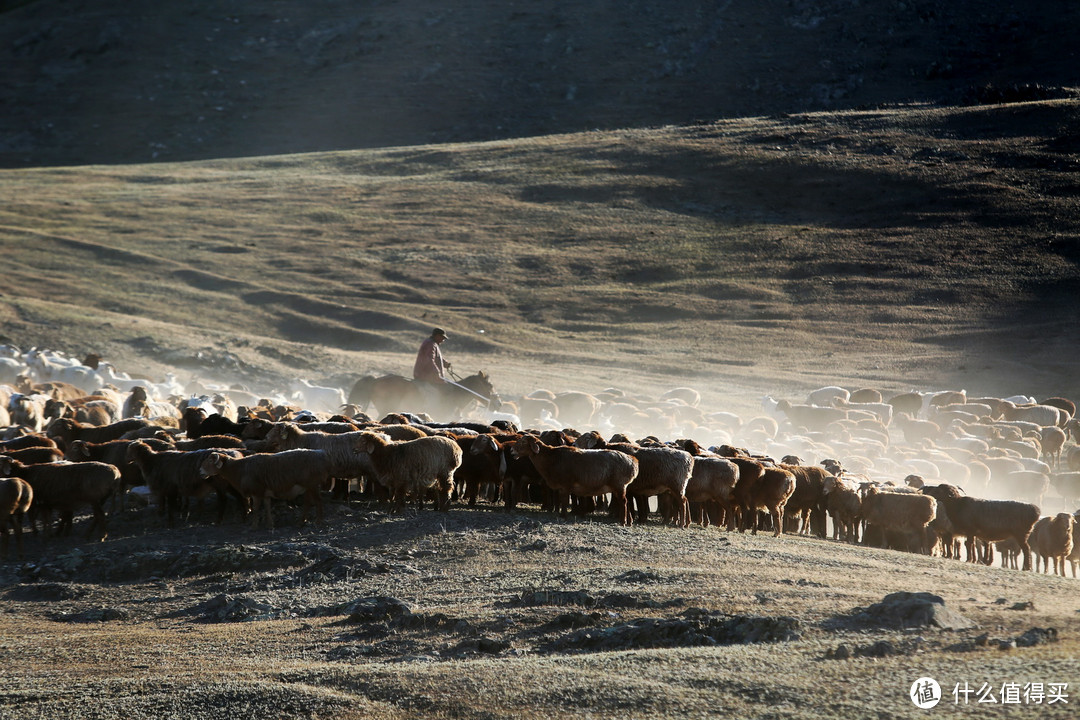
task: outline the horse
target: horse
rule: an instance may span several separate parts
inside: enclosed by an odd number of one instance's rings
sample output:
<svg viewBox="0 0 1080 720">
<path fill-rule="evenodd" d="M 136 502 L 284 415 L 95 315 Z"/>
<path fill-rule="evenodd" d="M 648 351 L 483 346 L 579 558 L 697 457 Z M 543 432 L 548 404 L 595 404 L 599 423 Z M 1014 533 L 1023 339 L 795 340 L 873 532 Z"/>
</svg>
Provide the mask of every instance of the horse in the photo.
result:
<svg viewBox="0 0 1080 720">
<path fill-rule="evenodd" d="M 437 398 L 424 391 L 418 382 L 399 375 L 365 376 L 357 380 L 349 394 L 348 402 L 360 407 L 361 411 L 366 411 L 369 405 L 374 405 L 380 414 L 397 412 L 425 413 L 437 420 L 458 419 L 463 412 L 475 404 L 489 403 L 496 395 L 488 375 L 483 370 L 461 379 L 455 384 L 449 382 L 439 387 L 440 392 Z"/>
</svg>

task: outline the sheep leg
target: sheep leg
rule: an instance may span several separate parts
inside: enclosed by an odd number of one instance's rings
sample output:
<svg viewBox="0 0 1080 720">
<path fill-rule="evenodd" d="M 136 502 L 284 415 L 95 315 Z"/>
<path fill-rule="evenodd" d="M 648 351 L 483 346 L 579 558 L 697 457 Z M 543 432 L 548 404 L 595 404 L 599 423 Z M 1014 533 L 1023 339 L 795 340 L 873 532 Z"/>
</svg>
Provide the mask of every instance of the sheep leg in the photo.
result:
<svg viewBox="0 0 1080 720">
<path fill-rule="evenodd" d="M 1032 571 L 1031 550 L 1026 538 L 1023 539 L 1019 541 L 1024 558 L 1023 569 L 1025 571 Z"/>
<path fill-rule="evenodd" d="M 100 529 L 99 541 L 104 541 L 107 537 L 106 519 L 103 506 L 99 503 L 93 505 L 93 520 L 90 525 L 87 532 L 86 539 L 89 540 L 95 527 Z"/>
<path fill-rule="evenodd" d="M 774 526 L 774 537 L 779 537 L 783 532 L 783 526 L 785 511 L 785 505 L 781 505 L 776 508 L 769 511 L 772 518 Z"/>
</svg>

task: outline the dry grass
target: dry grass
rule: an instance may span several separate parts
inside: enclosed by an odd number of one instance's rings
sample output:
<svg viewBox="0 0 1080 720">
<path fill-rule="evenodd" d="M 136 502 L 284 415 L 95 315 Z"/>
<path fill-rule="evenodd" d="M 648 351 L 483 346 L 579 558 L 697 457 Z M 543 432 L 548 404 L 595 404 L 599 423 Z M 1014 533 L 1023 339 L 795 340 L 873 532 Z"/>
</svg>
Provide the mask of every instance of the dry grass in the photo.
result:
<svg viewBox="0 0 1080 720">
<path fill-rule="evenodd" d="M 447 325 L 454 339 L 446 349 L 459 368 L 487 368 L 504 396 L 547 387 L 595 390 L 617 384 L 646 394 L 682 384 L 699 385 L 711 403 L 748 411 L 762 393 L 797 395 L 814 386 L 836 382 L 893 389 L 959 385 L 974 393 L 1074 394 L 1067 289 L 1076 276 L 1072 155 L 1054 148 L 1077 114 L 1075 101 L 1053 101 L 1015 106 L 901 109 L 724 121 L 700 126 L 557 136 L 513 141 L 176 164 L 18 170 L 0 172 L 0 237 L 9 266 L 0 312 L 10 339 L 114 357 L 125 366 L 163 372 L 169 351 L 186 358 L 202 347 L 228 348 L 249 366 L 240 380 L 264 387 L 299 373 L 344 383 L 365 372 L 407 371 L 413 347 L 431 324 Z M 1030 343 L 1042 343 L 1041 362 L 1031 362 Z M 192 374 L 213 374 L 193 361 Z M 1027 388 L 1014 387 L 1020 368 Z"/>
<path fill-rule="evenodd" d="M 1078 119 L 1075 101 L 977 108 L 906 107 L 469 144 L 168 164 L 0 171 L 0 244 L 6 264 L 0 318 L 9 340 L 104 355 L 134 374 L 237 381 L 268 390 L 298 375 L 345 385 L 364 372 L 407 371 L 417 342 L 434 323 L 450 329 L 446 351 L 458 370 L 486 368 L 506 397 L 542 387 L 596 391 L 612 385 L 645 395 L 683 384 L 701 389 L 708 409 L 755 413 L 765 392 L 794 399 L 825 383 L 883 389 L 964 387 L 972 394 L 1078 395 L 1073 283 L 1077 280 L 1075 157 L 1063 140 Z M 1080 676 L 1075 581 L 807 539 L 733 536 L 714 529 L 618 528 L 599 520 L 567 524 L 530 511 L 518 519 L 485 510 L 385 517 L 364 508 L 336 508 L 330 528 L 253 533 L 236 524 L 163 531 L 154 517 L 115 518 L 111 540 L 94 548 L 63 540 L 30 540 L 31 566 L 5 563 L 3 577 L 12 584 L 43 566 L 75 564 L 60 585 L 86 585 L 72 600 L 36 600 L 5 594 L 0 615 L 0 717 L 559 717 L 563 716 L 914 717 L 906 690 L 918 674 L 936 676 L 947 690 L 956 682 L 1071 682 Z M 800 618 L 802 639 L 773 645 L 575 653 L 543 651 L 540 637 L 567 608 L 505 604 L 532 589 L 629 594 L 671 607 L 600 607 L 599 625 L 689 609 Z M 115 578 L 108 574 L 142 552 L 196 554 L 204 548 L 271 548 L 285 542 L 334 547 L 352 559 L 388 563 L 390 571 L 297 585 L 296 567 L 246 568 Z M 914 641 L 914 633 L 834 627 L 829 621 L 898 590 L 930 590 L 979 623 L 979 630 L 954 634 L 926 631 L 915 655 L 827 661 L 836 645 Z M 375 633 L 322 616 L 205 624 L 194 607 L 229 593 L 268 599 L 276 608 L 326 607 L 368 595 L 393 595 L 455 622 Z M 1058 628 L 1062 641 L 1026 650 L 948 649 L 981 633 L 1010 638 L 1034 626 Z M 72 623 L 53 613 L 122 608 L 127 620 Z M 454 649 L 481 634 L 510 643 L 495 656 Z M 656 574 L 640 586 L 619 578 L 631 569 Z M 209 364 L 226 349 L 240 358 L 236 368 Z M 1060 704 L 1015 713 L 1069 716 Z"/>
<path fill-rule="evenodd" d="M 626 530 L 598 519 L 566 523 L 529 510 L 516 518 L 486 509 L 383 516 L 363 505 L 334 508 L 327 528 L 254 533 L 236 525 L 216 528 L 199 524 L 179 534 L 155 528 L 157 522 L 133 513 L 109 544 L 82 547 L 83 561 L 71 574 L 86 595 L 72 600 L 34 601 L 12 589 L 4 602 L 0 717 L 221 717 L 248 709 L 281 717 L 565 717 L 587 712 L 603 718 L 645 712 L 660 717 L 698 717 L 703 708 L 735 716 L 812 717 L 918 716 L 905 694 L 916 677 L 930 674 L 951 692 L 954 682 L 1076 682 L 1080 616 L 1070 580 L 793 536 L 775 537 L 730 534 L 714 528 L 681 530 L 655 525 Z M 149 549 L 183 554 L 176 537 L 210 548 L 232 544 L 319 543 L 388 565 L 388 570 L 335 581 L 290 582 L 292 570 L 210 572 L 127 582 L 95 581 L 112 551 L 118 558 Z M 594 652 L 552 651 L 543 644 L 571 632 L 558 619 L 569 611 L 592 613 L 585 622 L 601 628 L 643 617 L 677 617 L 691 606 L 729 614 L 799 618 L 801 639 L 782 643 Z M 340 616 L 207 624 L 197 608 L 221 591 L 286 607 L 323 607 L 367 596 L 388 595 L 406 600 L 427 621 L 419 626 L 343 623 Z M 844 624 L 843 618 L 897 590 L 932 591 L 980 626 L 969 631 L 903 631 Z M 984 632 L 994 639 L 1014 637 L 1033 627 L 1057 627 L 1061 642 L 1006 652 L 992 647 L 954 649 Z M 841 643 L 857 649 L 881 640 L 917 646 L 913 653 L 881 658 L 828 659 Z M 537 591 L 588 594 L 599 606 L 520 605 L 517 599 Z M 127 620 L 82 623 L 51 619 L 100 607 L 129 609 Z M 74 546 L 53 540 L 33 544 L 31 561 L 41 567 L 66 556 Z M 493 655 L 459 647 L 477 636 L 505 640 L 505 649 Z M 615 596 L 653 602 L 653 608 L 603 604 Z M 1039 716 L 1070 716 L 1067 708 L 1043 707 Z"/>
</svg>

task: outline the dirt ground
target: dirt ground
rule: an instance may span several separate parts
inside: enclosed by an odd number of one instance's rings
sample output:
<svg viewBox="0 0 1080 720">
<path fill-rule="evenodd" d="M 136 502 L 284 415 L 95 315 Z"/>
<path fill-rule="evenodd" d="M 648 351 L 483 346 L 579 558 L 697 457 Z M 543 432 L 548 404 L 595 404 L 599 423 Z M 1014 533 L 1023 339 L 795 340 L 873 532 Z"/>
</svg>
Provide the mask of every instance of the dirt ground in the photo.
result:
<svg viewBox="0 0 1080 720">
<path fill-rule="evenodd" d="M 27 536 L 25 561 L 1 564 L 0 718 L 451 717 L 823 717 L 926 717 L 907 696 L 917 678 L 933 677 L 942 688 L 938 716 L 1073 717 L 1075 701 L 1036 704 L 1029 693 L 1007 707 L 1001 704 L 1002 688 L 1068 683 L 1067 695 L 1080 687 L 1080 609 L 1075 580 L 793 535 L 741 534 L 714 527 L 679 529 L 657 523 L 623 529 L 601 516 L 564 520 L 529 506 L 514 516 L 491 504 L 439 512 L 411 507 L 396 516 L 372 501 L 328 505 L 325 525 L 300 526 L 298 508 L 280 507 L 277 531 L 252 530 L 237 517 L 213 526 L 211 502 L 197 508 L 191 524 L 168 530 L 152 508 L 131 509 L 112 518 L 105 543 Z M 971 625 L 900 627 L 908 616 L 866 612 L 896 592 L 932 593 Z M 954 690 L 988 684 L 1000 703 L 960 705 Z"/>
</svg>

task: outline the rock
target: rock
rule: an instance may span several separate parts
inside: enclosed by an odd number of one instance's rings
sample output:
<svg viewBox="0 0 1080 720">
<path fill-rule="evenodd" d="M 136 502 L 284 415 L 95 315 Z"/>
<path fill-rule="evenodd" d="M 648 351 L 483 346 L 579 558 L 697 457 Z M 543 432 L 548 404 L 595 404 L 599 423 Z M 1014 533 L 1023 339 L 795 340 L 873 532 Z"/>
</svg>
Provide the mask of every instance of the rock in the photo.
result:
<svg viewBox="0 0 1080 720">
<path fill-rule="evenodd" d="M 689 612 L 680 618 L 644 618 L 606 628 L 588 628 L 576 631 L 545 646 L 548 650 L 600 651 L 742 644 L 785 641 L 798 639 L 799 620 L 791 617 L 704 615 Z"/>
<path fill-rule="evenodd" d="M 548 548 L 548 544 L 544 539 L 539 539 L 529 544 L 524 545 L 519 548 L 520 551 L 542 551 Z"/>
<path fill-rule="evenodd" d="M 102 607 L 74 613 L 58 613 L 51 615 L 52 619 L 59 622 L 88 623 L 106 622 L 120 620 L 128 620 L 131 616 L 131 612 L 123 608 L 113 607 Z"/>
<path fill-rule="evenodd" d="M 635 570 L 631 570 L 615 577 L 616 580 L 627 583 L 655 583 L 660 582 L 664 579 L 657 573 L 649 571 Z"/>
<path fill-rule="evenodd" d="M 935 627 L 948 630 L 962 630 L 976 627 L 975 623 L 959 613 L 947 608 L 943 599 L 939 596 L 928 593 L 897 592 L 887 596 L 880 602 L 854 615 L 851 620 L 857 624 L 874 625 L 897 628 Z"/>
<path fill-rule="evenodd" d="M 256 620 L 271 619 L 285 615 L 287 611 L 277 609 L 270 605 L 246 596 L 235 596 L 222 593 L 202 604 L 197 610 L 201 610 L 203 619 L 208 622 L 240 622 Z"/>
<path fill-rule="evenodd" d="M 358 599 L 339 607 L 343 614 L 347 614 L 349 623 L 368 623 L 389 621 L 408 616 L 412 614 L 412 608 L 408 603 L 396 598 L 384 596 L 372 596 Z"/>
<path fill-rule="evenodd" d="M 840 644 L 834 651 L 832 654 L 833 659 L 842 660 L 850 659 L 852 655 L 851 649 L 845 644 Z"/>
<path fill-rule="evenodd" d="M 1015 603 L 1008 609 L 1013 610 L 1023 611 L 1026 610 L 1034 610 L 1035 608 L 1034 603 L 1031 601 L 1021 602 Z"/>
<path fill-rule="evenodd" d="M 1032 628 L 1014 639 L 1016 647 L 1031 647 L 1058 641 L 1058 631 L 1054 628 Z"/>
<path fill-rule="evenodd" d="M 865 657 L 873 657 L 877 658 L 897 655 L 901 654 L 894 644 L 887 640 L 881 640 L 859 650 L 858 654 Z"/>
</svg>

